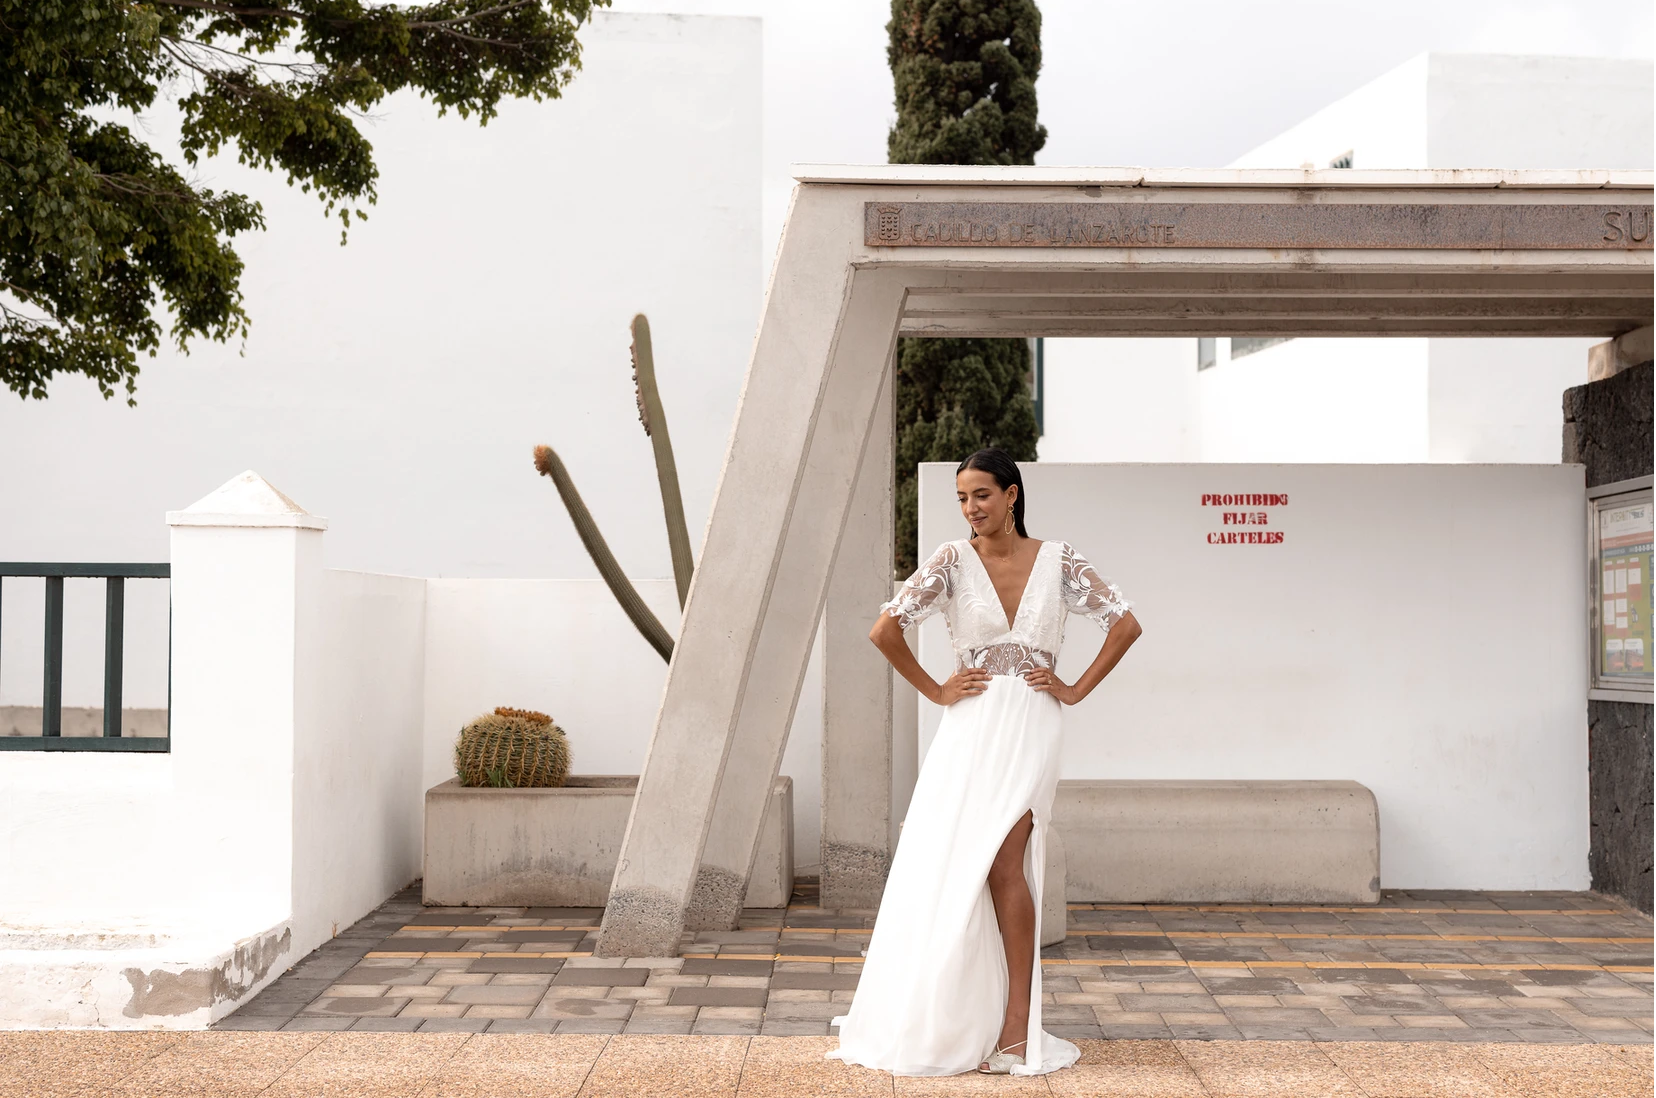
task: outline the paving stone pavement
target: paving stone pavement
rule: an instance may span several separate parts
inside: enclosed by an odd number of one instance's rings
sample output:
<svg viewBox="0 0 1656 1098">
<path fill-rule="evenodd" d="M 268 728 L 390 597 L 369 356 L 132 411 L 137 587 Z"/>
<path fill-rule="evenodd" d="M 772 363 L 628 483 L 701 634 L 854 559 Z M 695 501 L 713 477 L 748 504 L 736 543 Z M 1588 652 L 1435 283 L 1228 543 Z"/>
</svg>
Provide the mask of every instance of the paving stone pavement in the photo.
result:
<svg viewBox="0 0 1656 1098">
<path fill-rule="evenodd" d="M 1540 1045 L 1519 1043 L 1082 1040 L 1080 1063 L 1063 1071 L 1035 1078 L 987 1078 L 970 1073 L 945 1078 L 900 1078 L 824 1059 L 836 1038 L 810 1037 L 480 1033 L 38 1031 L 0 1033 L 0 1098 L 321 1098 L 634 1098 L 656 1096 L 707 1098 L 794 1098 L 803 1094 L 898 1098 L 996 1093 L 1117 1098 L 1648 1098 L 1653 1088 L 1651 1046 L 1603 1044 Z"/>
<path fill-rule="evenodd" d="M 1374 907 L 1298 905 L 1070 905 L 1067 940 L 1042 952 L 1045 1028 L 1071 1040 L 1504 1043 L 1530 1045 L 1648 1045 L 1652 1039 L 1652 927 L 1650 918 L 1596 893 L 1392 892 Z M 298 964 L 214 1029 L 232 1031 L 831 1036 L 830 1021 L 851 1003 L 874 914 L 818 909 L 813 882 L 802 882 L 787 909 L 744 911 L 737 931 L 686 934 L 679 958 L 598 958 L 591 955 L 599 908 L 422 908 L 417 887 L 403 891 Z"/>
</svg>

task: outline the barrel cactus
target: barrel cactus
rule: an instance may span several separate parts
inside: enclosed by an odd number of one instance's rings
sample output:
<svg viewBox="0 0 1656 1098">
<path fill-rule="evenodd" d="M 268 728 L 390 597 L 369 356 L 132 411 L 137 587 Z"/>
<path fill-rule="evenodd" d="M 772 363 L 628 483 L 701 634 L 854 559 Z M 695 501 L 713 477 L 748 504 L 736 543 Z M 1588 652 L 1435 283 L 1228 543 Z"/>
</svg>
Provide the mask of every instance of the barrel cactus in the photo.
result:
<svg viewBox="0 0 1656 1098">
<path fill-rule="evenodd" d="M 455 766 L 460 785 L 518 788 L 563 786 L 569 772 L 570 756 L 566 734 L 545 713 L 501 707 L 470 722 L 461 731 L 455 747 Z"/>
</svg>

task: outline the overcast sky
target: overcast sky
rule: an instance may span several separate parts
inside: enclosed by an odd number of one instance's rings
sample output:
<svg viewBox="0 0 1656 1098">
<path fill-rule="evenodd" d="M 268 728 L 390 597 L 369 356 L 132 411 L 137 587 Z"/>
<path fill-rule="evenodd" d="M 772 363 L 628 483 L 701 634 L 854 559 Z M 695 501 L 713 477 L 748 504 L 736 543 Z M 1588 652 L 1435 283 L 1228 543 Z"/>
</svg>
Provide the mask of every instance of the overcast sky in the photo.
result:
<svg viewBox="0 0 1656 1098">
<path fill-rule="evenodd" d="M 1040 116 L 1050 135 L 1037 163 L 1154 166 L 1220 166 L 1422 51 L 1652 57 L 1653 8 L 1650 0 L 1095 0 L 1042 0 L 1044 61 L 1038 85 Z M 788 165 L 798 163 L 884 163 L 886 132 L 894 117 L 891 80 L 884 56 L 889 0 L 614 0 L 615 10 L 756 15 L 764 18 L 765 230 L 767 256 L 780 228 L 791 184 Z"/>
</svg>

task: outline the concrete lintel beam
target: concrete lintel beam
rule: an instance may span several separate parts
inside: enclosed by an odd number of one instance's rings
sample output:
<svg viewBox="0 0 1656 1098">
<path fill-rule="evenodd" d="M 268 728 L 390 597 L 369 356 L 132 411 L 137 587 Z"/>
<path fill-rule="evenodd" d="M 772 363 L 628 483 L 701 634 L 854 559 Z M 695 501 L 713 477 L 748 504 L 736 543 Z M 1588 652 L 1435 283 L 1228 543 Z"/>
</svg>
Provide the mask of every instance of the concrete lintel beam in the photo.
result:
<svg viewBox="0 0 1656 1098">
<path fill-rule="evenodd" d="M 1642 327 L 1625 333 L 1612 340 L 1589 348 L 1588 381 L 1602 380 L 1633 366 L 1653 360 L 1653 327 L 1648 323 Z"/>
<path fill-rule="evenodd" d="M 1593 319 L 1494 320 L 1490 319 L 1425 320 L 1410 318 L 1307 321 L 1296 319 L 1262 320 L 1244 316 L 1233 319 L 1145 318 L 968 318 L 944 321 L 904 320 L 900 334 L 905 337 L 988 338 L 1033 337 L 1186 337 L 1209 336 L 1284 337 L 1396 336 L 1417 338 L 1432 337 L 1592 337 L 1630 328 L 1647 318 L 1629 317 L 1616 321 Z"/>
</svg>

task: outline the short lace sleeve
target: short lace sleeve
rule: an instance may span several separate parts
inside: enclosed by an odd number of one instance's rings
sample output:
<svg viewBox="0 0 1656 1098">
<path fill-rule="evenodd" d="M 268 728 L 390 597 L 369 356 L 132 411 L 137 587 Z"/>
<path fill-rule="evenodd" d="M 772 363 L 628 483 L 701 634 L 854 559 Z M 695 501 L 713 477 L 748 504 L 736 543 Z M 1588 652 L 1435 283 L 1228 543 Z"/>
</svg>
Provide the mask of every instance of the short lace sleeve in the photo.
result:
<svg viewBox="0 0 1656 1098">
<path fill-rule="evenodd" d="M 953 595 L 955 569 L 959 561 L 959 547 L 952 543 L 945 543 L 905 581 L 894 598 L 880 606 L 881 611 L 896 618 L 904 630 L 945 608 Z"/>
<path fill-rule="evenodd" d="M 1131 605 L 1124 597 L 1119 587 L 1101 577 L 1089 562 L 1067 543 L 1062 544 L 1061 579 L 1064 602 L 1069 612 L 1083 615 L 1097 622 L 1107 634 L 1111 626 L 1130 610 Z"/>
</svg>

